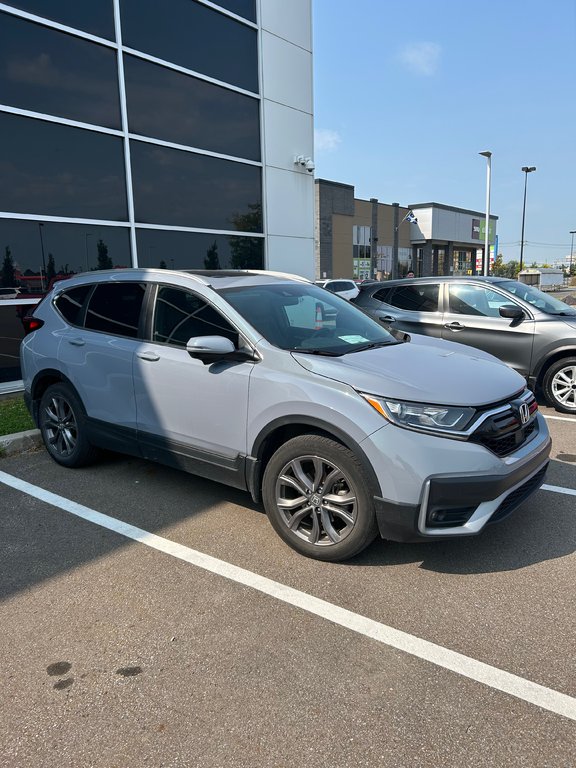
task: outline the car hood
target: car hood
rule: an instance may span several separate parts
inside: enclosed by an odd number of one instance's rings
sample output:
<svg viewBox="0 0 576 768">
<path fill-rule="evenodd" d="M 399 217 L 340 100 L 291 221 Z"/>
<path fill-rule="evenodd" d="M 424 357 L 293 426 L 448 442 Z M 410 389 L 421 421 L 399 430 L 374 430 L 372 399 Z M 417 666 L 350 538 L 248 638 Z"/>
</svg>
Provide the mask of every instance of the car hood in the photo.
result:
<svg viewBox="0 0 576 768">
<path fill-rule="evenodd" d="M 489 354 L 460 344 L 413 334 L 411 341 L 344 355 L 340 357 L 325 357 L 293 352 L 293 357 L 300 365 L 313 373 L 347 384 L 357 390 L 386 397 L 411 401 L 455 405 L 484 405 L 507 399 L 518 393 L 525 385 L 525 380 L 516 372 Z"/>
</svg>

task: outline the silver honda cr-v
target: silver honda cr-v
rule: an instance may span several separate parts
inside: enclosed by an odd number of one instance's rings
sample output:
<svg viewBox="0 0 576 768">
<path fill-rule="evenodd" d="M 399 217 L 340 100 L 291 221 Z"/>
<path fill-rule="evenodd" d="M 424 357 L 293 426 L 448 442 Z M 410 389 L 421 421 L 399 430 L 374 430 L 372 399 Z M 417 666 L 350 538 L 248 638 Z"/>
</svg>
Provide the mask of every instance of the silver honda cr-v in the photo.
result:
<svg viewBox="0 0 576 768">
<path fill-rule="evenodd" d="M 477 534 L 489 523 L 503 518 L 542 485 L 551 446 L 547 426 L 521 376 L 488 354 L 439 339 L 396 337 L 352 304 L 301 278 L 268 272 L 186 272 L 134 269 L 83 274 L 58 283 L 25 321 L 28 331 L 20 351 L 27 402 L 53 459 L 70 468 L 91 462 L 99 448 L 111 449 L 171 465 L 249 491 L 255 500 L 262 499 L 270 522 L 285 542 L 306 556 L 341 561 L 358 553 L 377 536 L 398 541 L 430 540 Z"/>
</svg>

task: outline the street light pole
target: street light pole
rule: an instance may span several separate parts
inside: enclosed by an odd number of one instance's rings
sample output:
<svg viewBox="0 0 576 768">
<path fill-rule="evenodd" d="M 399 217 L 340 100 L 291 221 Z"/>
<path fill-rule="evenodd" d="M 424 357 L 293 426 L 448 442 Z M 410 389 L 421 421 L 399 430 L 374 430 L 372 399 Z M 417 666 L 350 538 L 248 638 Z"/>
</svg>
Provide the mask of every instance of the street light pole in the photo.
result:
<svg viewBox="0 0 576 768">
<path fill-rule="evenodd" d="M 527 181 L 528 173 L 535 171 L 537 167 L 531 167 L 525 166 L 521 169 L 525 174 L 524 196 L 523 201 L 522 223 L 521 238 L 521 246 L 519 267 L 519 271 L 522 271 L 523 265 L 524 236 L 525 220 L 526 198 L 527 185 Z"/>
<path fill-rule="evenodd" d="M 574 238 L 574 234 L 576 234 L 576 230 L 572 231 L 570 231 L 571 236 L 571 247 L 570 254 L 569 275 L 569 281 L 571 276 L 572 271 L 573 259 L 573 250 Z"/>
<path fill-rule="evenodd" d="M 490 254 L 489 247 L 489 231 L 490 209 L 491 174 L 491 160 L 492 152 L 487 150 L 479 153 L 481 155 L 487 158 L 487 169 L 486 192 L 486 211 L 485 234 L 484 256 L 483 263 L 483 275 L 485 276 L 489 275 Z"/>
<path fill-rule="evenodd" d="M 45 282 L 46 270 L 45 259 L 44 246 L 42 232 L 42 227 L 45 225 L 41 222 L 38 223 L 39 229 L 40 238 L 41 246 L 42 264 L 41 283 L 41 290 L 44 291 L 45 289 Z"/>
</svg>

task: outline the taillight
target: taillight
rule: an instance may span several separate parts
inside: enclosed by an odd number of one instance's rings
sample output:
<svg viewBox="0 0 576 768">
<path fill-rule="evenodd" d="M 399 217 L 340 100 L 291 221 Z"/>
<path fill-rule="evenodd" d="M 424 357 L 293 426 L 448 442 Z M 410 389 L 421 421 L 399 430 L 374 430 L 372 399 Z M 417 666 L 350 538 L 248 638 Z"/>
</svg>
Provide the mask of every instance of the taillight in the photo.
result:
<svg viewBox="0 0 576 768">
<path fill-rule="evenodd" d="M 26 335 L 40 328 L 44 325 L 44 321 L 35 317 L 31 315 L 26 315 L 22 321 L 24 326 L 25 334 Z"/>
</svg>

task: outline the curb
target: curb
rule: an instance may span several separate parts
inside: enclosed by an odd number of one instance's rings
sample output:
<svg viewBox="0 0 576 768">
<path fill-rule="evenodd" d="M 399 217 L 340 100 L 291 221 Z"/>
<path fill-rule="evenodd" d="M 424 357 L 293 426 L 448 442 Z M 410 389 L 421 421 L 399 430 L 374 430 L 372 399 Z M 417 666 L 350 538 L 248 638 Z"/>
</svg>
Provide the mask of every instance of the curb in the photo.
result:
<svg viewBox="0 0 576 768">
<path fill-rule="evenodd" d="M 37 428 L 26 431 L 9 435 L 0 436 L 0 456 L 5 457 L 38 449 L 43 445 L 40 432 Z"/>
</svg>

